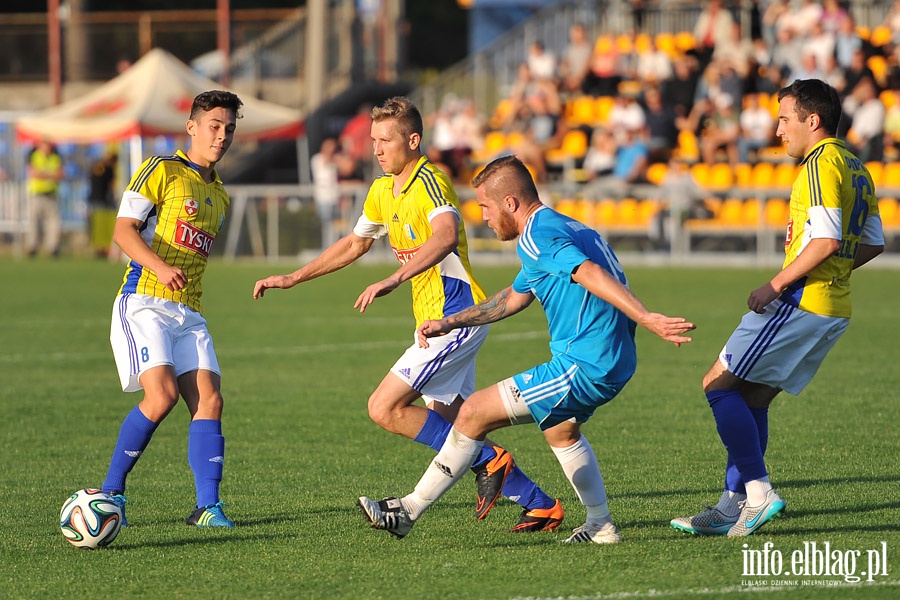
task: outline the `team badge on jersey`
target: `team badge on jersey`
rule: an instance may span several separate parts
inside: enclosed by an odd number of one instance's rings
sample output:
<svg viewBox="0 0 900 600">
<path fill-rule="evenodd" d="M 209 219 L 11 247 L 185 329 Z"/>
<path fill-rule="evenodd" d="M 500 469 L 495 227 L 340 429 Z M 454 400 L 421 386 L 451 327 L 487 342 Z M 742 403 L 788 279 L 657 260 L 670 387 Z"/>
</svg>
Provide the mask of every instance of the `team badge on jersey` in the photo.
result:
<svg viewBox="0 0 900 600">
<path fill-rule="evenodd" d="M 193 199 L 187 199 L 185 203 L 184 209 L 185 213 L 189 216 L 195 216 L 198 212 L 198 202 Z"/>
<path fill-rule="evenodd" d="M 404 230 L 408 239 L 412 240 L 416 240 L 416 238 L 415 234 L 412 229 L 411 225 L 407 223 L 407 224 L 404 225 Z"/>
</svg>

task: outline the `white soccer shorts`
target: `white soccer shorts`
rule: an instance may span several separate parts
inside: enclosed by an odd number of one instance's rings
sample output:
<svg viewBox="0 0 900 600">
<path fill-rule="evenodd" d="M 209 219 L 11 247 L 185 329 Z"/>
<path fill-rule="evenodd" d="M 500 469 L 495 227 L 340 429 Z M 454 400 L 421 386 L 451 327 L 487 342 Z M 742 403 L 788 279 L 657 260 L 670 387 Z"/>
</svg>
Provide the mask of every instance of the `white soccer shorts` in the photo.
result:
<svg viewBox="0 0 900 600">
<path fill-rule="evenodd" d="M 445 335 L 429 339 L 429 348 L 419 348 L 417 340 L 405 352 L 392 367 L 391 371 L 420 393 L 427 404 L 433 401 L 450 404 L 459 396 L 465 399 L 475 391 L 475 361 L 477 353 L 487 336 L 489 325 L 456 329 Z"/>
<path fill-rule="evenodd" d="M 163 365 L 173 365 L 176 376 L 201 369 L 221 374 L 211 337 L 208 331 L 206 321 L 200 313 L 182 304 L 169 300 L 138 294 L 127 293 L 117 296 L 114 302 L 111 322 L 110 339 L 123 391 L 132 392 L 141 390 L 140 375 L 150 368 Z"/>
<path fill-rule="evenodd" d="M 730 372 L 740 379 L 782 389 L 794 395 L 799 394 L 814 376 L 827 354 L 849 325 L 849 319 L 818 315 L 802 310 L 777 299 L 767 306 L 763 315 L 752 312 L 746 314 L 721 351 L 718 359 Z"/>
</svg>

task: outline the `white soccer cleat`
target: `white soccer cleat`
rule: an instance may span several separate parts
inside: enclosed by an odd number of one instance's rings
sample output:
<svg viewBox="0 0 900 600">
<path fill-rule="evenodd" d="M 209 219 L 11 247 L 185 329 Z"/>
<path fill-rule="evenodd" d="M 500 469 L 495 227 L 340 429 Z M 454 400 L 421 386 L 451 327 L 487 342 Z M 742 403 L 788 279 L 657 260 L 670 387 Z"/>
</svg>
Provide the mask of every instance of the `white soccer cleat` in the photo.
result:
<svg viewBox="0 0 900 600">
<path fill-rule="evenodd" d="M 377 502 L 367 497 L 359 497 L 357 504 L 361 511 L 369 522 L 372 528 L 384 530 L 400 539 L 406 536 L 415 524 L 398 498 L 392 497 Z"/>
<path fill-rule="evenodd" d="M 726 535 L 738 519 L 738 515 L 732 516 L 726 515 L 716 508 L 707 506 L 706 509 L 696 515 L 688 517 L 679 517 L 671 520 L 670 525 L 674 528 L 688 533 L 695 534 L 712 536 L 719 535 Z"/>
<path fill-rule="evenodd" d="M 745 500 L 741 505 L 741 513 L 735 524 L 728 532 L 728 537 L 738 537 L 749 536 L 767 522 L 784 512 L 786 505 L 785 501 L 773 490 L 768 490 L 765 501 L 760 505 L 753 507 L 747 505 Z"/>
<path fill-rule="evenodd" d="M 574 530 L 572 535 L 563 542 L 565 543 L 579 543 L 612 544 L 622 542 L 622 537 L 618 532 L 614 524 L 608 523 L 604 525 L 590 525 L 586 524 L 579 527 Z"/>
</svg>

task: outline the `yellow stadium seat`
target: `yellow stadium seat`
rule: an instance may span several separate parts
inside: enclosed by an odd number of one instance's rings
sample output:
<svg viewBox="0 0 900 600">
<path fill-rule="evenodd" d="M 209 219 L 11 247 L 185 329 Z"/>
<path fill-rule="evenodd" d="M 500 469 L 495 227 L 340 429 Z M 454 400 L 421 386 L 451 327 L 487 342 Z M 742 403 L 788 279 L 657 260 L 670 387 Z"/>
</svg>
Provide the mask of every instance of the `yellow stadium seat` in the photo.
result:
<svg viewBox="0 0 900 600">
<path fill-rule="evenodd" d="M 675 45 L 678 51 L 682 53 L 685 53 L 696 48 L 696 40 L 692 32 L 687 31 L 683 31 L 675 34 Z"/>
<path fill-rule="evenodd" d="M 463 202 L 461 208 L 462 217 L 466 223 L 474 225 L 480 224 L 483 220 L 481 207 L 478 204 L 476 200 L 469 199 Z"/>
<path fill-rule="evenodd" d="M 574 218 L 575 218 L 582 223 L 588 226 L 593 227 L 595 223 L 595 202 L 590 199 L 581 199 L 576 204 Z"/>
<path fill-rule="evenodd" d="M 497 129 L 503 126 L 513 109 L 513 104 L 512 100 L 508 98 L 500 100 L 495 109 L 490 119 L 490 126 Z"/>
<path fill-rule="evenodd" d="M 615 225 L 616 221 L 617 204 L 615 200 L 609 199 L 604 199 L 597 202 L 594 213 L 594 222 L 597 227 L 611 226 Z"/>
<path fill-rule="evenodd" d="M 773 174 L 773 186 L 780 188 L 790 188 L 792 187 L 798 171 L 798 167 L 792 163 L 780 163 L 775 166 Z"/>
<path fill-rule="evenodd" d="M 747 226 L 755 227 L 759 225 L 760 219 L 762 215 L 762 210 L 760 201 L 755 198 L 745 199 L 742 205 L 741 218 L 743 224 Z"/>
<path fill-rule="evenodd" d="M 645 33 L 641 33 L 636 36 L 634 43 L 634 47 L 635 51 L 639 54 L 645 54 L 650 51 L 651 39 L 649 35 Z"/>
<path fill-rule="evenodd" d="M 900 189 L 900 162 L 890 162 L 885 164 L 882 173 L 881 182 L 882 188 L 893 189 Z"/>
<path fill-rule="evenodd" d="M 683 159 L 689 162 L 693 162 L 699 159 L 699 147 L 697 138 L 693 131 L 687 129 L 683 129 L 679 131 L 677 138 L 677 151 L 679 156 Z"/>
<path fill-rule="evenodd" d="M 596 104 L 595 99 L 591 96 L 579 96 L 567 102 L 566 106 L 567 120 L 571 126 L 586 125 L 593 126 L 597 120 L 596 112 L 595 108 Z"/>
<path fill-rule="evenodd" d="M 615 43 L 616 49 L 620 54 L 627 54 L 631 53 L 634 48 L 633 40 L 630 35 L 625 34 L 621 34 L 616 37 Z"/>
<path fill-rule="evenodd" d="M 642 224 L 649 224 L 660 209 L 659 202 L 651 199 L 645 199 L 638 202 L 638 221 Z"/>
<path fill-rule="evenodd" d="M 662 32 L 655 35 L 654 40 L 656 47 L 673 59 L 678 56 L 679 52 L 676 46 L 675 37 L 672 33 L 666 32 Z"/>
<path fill-rule="evenodd" d="M 752 165 L 745 163 L 738 163 L 734 169 L 734 184 L 740 187 L 750 187 L 756 184 L 752 177 L 753 168 Z"/>
<path fill-rule="evenodd" d="M 576 218 L 577 206 L 577 200 L 567 198 L 559 200 L 554 206 L 554 209 L 558 212 L 569 217 Z"/>
<path fill-rule="evenodd" d="M 769 187 L 774 187 L 774 164 L 767 162 L 759 162 L 752 166 L 751 178 L 754 187 L 764 188 Z"/>
<path fill-rule="evenodd" d="M 626 225 L 630 226 L 640 224 L 639 211 L 638 212 L 639 204 L 635 198 L 624 198 L 619 200 L 617 209 L 617 223 L 620 225 Z"/>
<path fill-rule="evenodd" d="M 877 81 L 881 85 L 885 85 L 888 69 L 887 59 L 881 55 L 873 55 L 868 58 L 866 62 L 867 66 L 871 69 Z"/>
<path fill-rule="evenodd" d="M 705 189 L 709 188 L 709 183 L 710 167 L 705 163 L 697 163 L 690 166 L 691 174 L 699 186 Z"/>
<path fill-rule="evenodd" d="M 785 199 L 773 198 L 766 201 L 764 212 L 764 220 L 767 225 L 774 227 L 785 227 L 788 219 L 788 203 Z"/>
<path fill-rule="evenodd" d="M 594 52 L 600 54 L 606 54 L 610 52 L 614 49 L 614 40 L 611 36 L 607 35 L 601 35 L 596 40 L 594 48 Z"/>
<path fill-rule="evenodd" d="M 873 47 L 879 48 L 887 44 L 892 41 L 892 33 L 889 27 L 881 25 L 879 25 L 872 30 L 869 39 L 869 41 Z"/>
<path fill-rule="evenodd" d="M 660 185 L 664 180 L 668 172 L 668 165 L 665 163 L 653 163 L 648 166 L 646 173 L 646 177 L 649 182 L 655 185 Z"/>
<path fill-rule="evenodd" d="M 898 208 L 898 200 L 894 198 L 881 198 L 878 202 L 880 216 L 884 226 L 900 225 L 900 208 Z"/>
<path fill-rule="evenodd" d="M 879 98 L 884 105 L 886 110 L 888 110 L 897 104 L 898 100 L 897 93 L 895 90 L 889 89 L 885 89 L 879 94 Z"/>
<path fill-rule="evenodd" d="M 605 124 L 608 122 L 609 114 L 615 103 L 615 98 L 611 96 L 598 96 L 595 101 L 595 112 L 596 122 L 599 124 Z"/>
<path fill-rule="evenodd" d="M 723 201 L 719 211 L 717 219 L 727 225 L 742 225 L 744 217 L 743 204 L 743 200 L 736 198 L 728 198 Z"/>
<path fill-rule="evenodd" d="M 864 41 L 869 41 L 871 36 L 871 28 L 867 26 L 861 25 L 857 25 L 855 29 L 858 36 Z"/>
<path fill-rule="evenodd" d="M 548 162 L 558 164 L 566 161 L 580 159 L 584 157 L 587 151 L 588 145 L 587 135 L 583 130 L 577 129 L 572 129 L 565 134 L 561 143 L 560 148 L 548 150 L 545 154 L 545 157 Z"/>
<path fill-rule="evenodd" d="M 726 163 L 716 163 L 709 167 L 707 178 L 707 187 L 712 190 L 717 191 L 723 191 L 728 189 L 734 184 L 734 173 L 730 165 Z"/>
<path fill-rule="evenodd" d="M 481 149 L 473 153 L 472 160 L 476 162 L 485 162 L 502 153 L 508 147 L 508 142 L 506 134 L 502 131 L 490 131 L 485 135 L 483 145 Z"/>
</svg>

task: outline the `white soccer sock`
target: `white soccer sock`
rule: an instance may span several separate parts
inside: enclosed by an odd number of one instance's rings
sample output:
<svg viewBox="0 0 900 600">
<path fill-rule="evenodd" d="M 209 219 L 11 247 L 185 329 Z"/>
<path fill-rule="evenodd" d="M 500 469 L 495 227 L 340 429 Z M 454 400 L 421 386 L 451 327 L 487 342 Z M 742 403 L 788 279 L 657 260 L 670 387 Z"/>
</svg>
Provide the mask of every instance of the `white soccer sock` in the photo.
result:
<svg viewBox="0 0 900 600">
<path fill-rule="evenodd" d="M 715 507 L 722 513 L 728 516 L 735 517 L 740 514 L 739 502 L 746 500 L 746 494 L 742 494 L 728 490 L 724 490 L 723 493 Z"/>
<path fill-rule="evenodd" d="M 578 442 L 570 446 L 562 448 L 551 447 L 564 472 L 582 503 L 587 508 L 587 524 L 601 524 L 611 523 L 605 487 L 599 465 L 591 446 L 583 435 Z"/>
<path fill-rule="evenodd" d="M 484 444 L 484 440 L 474 440 L 457 431 L 454 426 L 450 431 L 440 451 L 425 472 L 412 493 L 401 499 L 403 505 L 412 520 L 416 520 L 469 470 L 479 454 Z"/>
<path fill-rule="evenodd" d="M 773 488 L 767 475 L 761 479 L 745 482 L 745 485 L 747 493 L 747 504 L 752 507 L 759 506 L 765 502 L 768 491 L 772 490 Z"/>
</svg>

